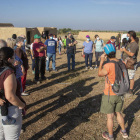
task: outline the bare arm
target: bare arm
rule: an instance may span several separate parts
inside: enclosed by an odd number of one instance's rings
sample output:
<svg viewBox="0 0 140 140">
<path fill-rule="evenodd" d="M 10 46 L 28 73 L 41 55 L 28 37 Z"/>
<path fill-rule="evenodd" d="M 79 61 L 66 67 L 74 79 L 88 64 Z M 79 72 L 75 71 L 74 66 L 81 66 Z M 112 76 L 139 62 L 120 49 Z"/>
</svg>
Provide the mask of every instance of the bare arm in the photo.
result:
<svg viewBox="0 0 140 140">
<path fill-rule="evenodd" d="M 126 50 L 125 48 L 121 48 L 120 51 L 123 52 L 124 52 L 129 56 L 133 57 L 135 54 Z"/>
<path fill-rule="evenodd" d="M 8 101 L 13 105 L 19 107 L 23 109 L 25 106 L 25 104 L 17 97 L 15 93 L 16 93 L 17 85 L 17 83 L 16 78 L 14 74 L 10 74 L 6 79 L 4 82 L 4 86 L 5 96 Z"/>
</svg>

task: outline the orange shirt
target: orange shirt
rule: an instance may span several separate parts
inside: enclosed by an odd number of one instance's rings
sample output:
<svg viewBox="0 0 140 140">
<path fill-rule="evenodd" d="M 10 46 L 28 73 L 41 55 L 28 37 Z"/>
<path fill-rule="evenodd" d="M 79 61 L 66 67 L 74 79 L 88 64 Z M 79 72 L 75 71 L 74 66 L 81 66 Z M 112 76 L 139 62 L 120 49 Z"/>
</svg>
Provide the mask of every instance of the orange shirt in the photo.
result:
<svg viewBox="0 0 140 140">
<path fill-rule="evenodd" d="M 116 95 L 112 90 L 112 88 L 110 84 L 109 81 L 110 81 L 112 85 L 113 83 L 114 85 L 115 79 L 115 64 L 113 63 L 108 63 L 104 65 L 104 67 L 108 73 L 107 75 L 109 80 L 108 82 L 107 78 L 105 76 L 105 85 L 104 94 L 107 95 L 108 95 L 108 91 L 109 91 L 109 95 Z"/>
</svg>

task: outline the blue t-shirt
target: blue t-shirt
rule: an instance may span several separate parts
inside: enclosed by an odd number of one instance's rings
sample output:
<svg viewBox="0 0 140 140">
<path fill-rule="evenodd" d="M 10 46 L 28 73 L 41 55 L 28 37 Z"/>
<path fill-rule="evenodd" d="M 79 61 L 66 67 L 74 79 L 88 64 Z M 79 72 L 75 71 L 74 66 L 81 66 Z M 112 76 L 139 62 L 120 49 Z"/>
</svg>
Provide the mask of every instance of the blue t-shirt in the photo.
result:
<svg viewBox="0 0 140 140">
<path fill-rule="evenodd" d="M 55 54 L 56 52 L 56 47 L 54 47 L 58 44 L 57 43 L 53 38 L 52 40 L 48 39 L 47 39 L 44 44 L 47 45 L 47 53 L 50 53 Z"/>
<path fill-rule="evenodd" d="M 83 43 L 84 49 L 84 53 L 90 54 L 91 52 L 92 54 L 93 46 L 93 42 L 91 41 L 90 40 L 88 44 L 86 41 Z"/>
<path fill-rule="evenodd" d="M 103 52 L 104 47 L 103 46 L 104 41 L 102 40 L 99 41 L 95 40 L 94 42 L 96 47 L 95 51 L 98 52 Z"/>
</svg>

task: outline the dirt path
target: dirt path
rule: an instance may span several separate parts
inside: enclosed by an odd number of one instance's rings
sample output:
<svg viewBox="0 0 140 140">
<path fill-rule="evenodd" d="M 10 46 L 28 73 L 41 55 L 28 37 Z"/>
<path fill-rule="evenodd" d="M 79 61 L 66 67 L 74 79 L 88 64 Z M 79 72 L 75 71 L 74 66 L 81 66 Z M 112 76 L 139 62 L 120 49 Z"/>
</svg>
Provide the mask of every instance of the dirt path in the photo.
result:
<svg viewBox="0 0 140 140">
<path fill-rule="evenodd" d="M 31 69 L 28 71 L 27 82 L 28 85 L 26 89 L 31 95 L 23 98 L 27 101 L 28 108 L 27 115 L 23 119 L 23 127 L 26 131 L 20 136 L 20 140 L 103 140 L 101 135 L 103 131 L 107 131 L 106 122 L 107 119 L 105 114 L 100 113 L 101 96 L 103 92 L 104 86 L 104 78 L 99 78 L 97 74 L 97 70 L 91 70 L 85 71 L 85 65 L 84 58 L 81 57 L 81 52 L 82 42 L 78 40 L 76 59 L 76 68 L 75 72 L 67 73 L 67 58 L 66 54 L 59 55 L 57 52 L 56 65 L 59 71 L 56 73 L 51 72 L 46 74 L 47 80 L 42 83 L 38 85 L 33 84 L 32 80 L 34 77 L 31 73 Z M 139 76 L 140 68 L 138 68 L 135 78 L 136 82 L 135 87 L 135 95 L 125 100 L 123 110 L 123 115 L 126 115 L 125 119 L 126 123 L 126 127 L 129 126 L 130 132 L 129 140 L 140 140 L 140 104 L 139 87 L 140 81 Z M 118 133 L 118 124 L 115 118 L 114 121 L 114 131 L 117 130 L 117 132 L 115 132 L 116 140 L 123 140 L 122 136 Z M 117 57 L 119 58 L 121 52 L 117 51 Z M 94 64 L 95 59 L 94 57 L 93 64 Z M 140 57 L 137 58 L 140 60 Z M 31 65 L 31 59 L 30 62 Z M 51 69 L 51 63 L 50 66 Z"/>
</svg>

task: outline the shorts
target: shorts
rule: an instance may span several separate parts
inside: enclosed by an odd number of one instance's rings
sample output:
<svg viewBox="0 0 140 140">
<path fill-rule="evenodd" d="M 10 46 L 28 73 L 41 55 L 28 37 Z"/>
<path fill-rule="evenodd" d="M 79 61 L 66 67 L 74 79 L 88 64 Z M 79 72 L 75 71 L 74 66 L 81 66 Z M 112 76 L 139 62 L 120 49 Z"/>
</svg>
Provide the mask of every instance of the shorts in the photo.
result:
<svg viewBox="0 0 140 140">
<path fill-rule="evenodd" d="M 116 112 L 121 112 L 123 105 L 123 96 L 116 96 L 118 95 L 109 96 L 109 102 L 108 99 L 108 95 L 104 95 L 103 93 L 102 98 L 100 112 L 107 114 L 110 114 Z"/>
<path fill-rule="evenodd" d="M 135 74 L 135 70 L 128 69 L 128 75 L 130 80 L 134 79 Z"/>
</svg>

